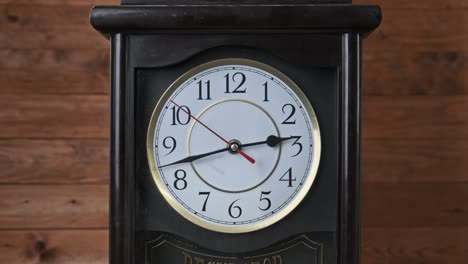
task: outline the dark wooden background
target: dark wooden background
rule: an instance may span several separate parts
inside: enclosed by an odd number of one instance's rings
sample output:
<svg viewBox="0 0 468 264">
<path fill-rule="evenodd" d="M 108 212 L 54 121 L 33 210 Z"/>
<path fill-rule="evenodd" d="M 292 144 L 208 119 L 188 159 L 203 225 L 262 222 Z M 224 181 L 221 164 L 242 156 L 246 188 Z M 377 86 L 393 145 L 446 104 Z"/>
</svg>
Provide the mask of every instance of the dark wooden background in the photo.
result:
<svg viewBox="0 0 468 264">
<path fill-rule="evenodd" d="M 108 231 L 109 43 L 89 26 L 88 12 L 93 4 L 116 4 L 118 0 L 0 0 L 0 264 L 35 263 L 99 264 L 108 262 Z M 364 105 L 362 243 L 362 264 L 467 264 L 468 253 L 468 0 L 366 0 L 382 5 L 384 14 L 383 25 L 365 42 L 364 65 Z"/>
</svg>

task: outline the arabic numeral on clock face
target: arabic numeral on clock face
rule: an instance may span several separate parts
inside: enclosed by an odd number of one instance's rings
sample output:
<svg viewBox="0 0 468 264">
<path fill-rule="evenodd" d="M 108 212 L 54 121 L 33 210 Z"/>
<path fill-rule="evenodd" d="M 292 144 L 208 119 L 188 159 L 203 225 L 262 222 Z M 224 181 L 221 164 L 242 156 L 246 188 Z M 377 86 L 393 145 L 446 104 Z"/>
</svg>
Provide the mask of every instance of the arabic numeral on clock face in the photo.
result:
<svg viewBox="0 0 468 264">
<path fill-rule="evenodd" d="M 293 187 L 292 182 L 297 180 L 295 179 L 297 178 L 293 178 L 292 175 L 292 168 L 290 168 L 290 170 L 289 168 L 285 174 L 283 174 L 283 175 L 280 179 L 280 181 L 284 181 L 288 182 L 288 187 Z"/>
<path fill-rule="evenodd" d="M 199 96 L 198 96 L 197 100 L 211 100 L 211 96 L 210 98 L 211 92 L 211 85 L 210 80 L 206 81 L 203 85 L 203 83 L 201 79 L 198 83 L 197 81 L 198 88 L 198 92 Z M 204 97 L 205 92 L 207 93 L 206 94 L 206 97 Z M 203 88 L 204 86 L 206 88 L 204 89 Z"/>
<path fill-rule="evenodd" d="M 266 82 L 263 84 L 264 90 L 264 98 L 263 102 L 269 102 L 268 97 L 268 82 Z"/>
<path fill-rule="evenodd" d="M 191 112 L 189 108 L 186 106 L 184 105 L 179 108 L 179 107 L 174 106 L 171 108 L 172 114 L 172 121 L 171 125 L 175 126 L 176 125 L 180 124 L 181 125 L 186 125 L 190 122 L 191 118 Z"/>
<path fill-rule="evenodd" d="M 169 150 L 169 152 L 164 156 L 170 155 L 176 148 L 177 144 L 175 138 L 171 136 L 167 136 L 169 137 L 164 138 L 163 142 L 163 146 L 164 148 Z"/>
<path fill-rule="evenodd" d="M 263 211 L 266 211 L 270 209 L 271 207 L 271 200 L 269 198 L 265 197 L 263 197 L 271 194 L 271 191 L 266 192 L 262 191 L 260 198 L 260 201 L 265 203 L 266 204 L 263 208 L 259 206 L 258 208 Z"/>
<path fill-rule="evenodd" d="M 175 189 L 180 190 L 184 190 L 186 189 L 188 184 L 187 185 L 186 177 L 187 175 L 185 171 L 181 169 L 176 171 L 174 177 L 175 175 L 176 180 L 175 180 L 173 185 Z"/>
<path fill-rule="evenodd" d="M 205 212 L 206 210 L 207 203 L 210 195 L 210 192 L 199 192 L 200 197 L 201 196 L 203 196 L 201 195 L 206 196 L 205 200 L 202 207 L 202 211 Z"/>
<path fill-rule="evenodd" d="M 231 203 L 231 205 L 229 207 L 228 212 L 231 217 L 235 219 L 239 218 L 242 214 L 242 208 L 239 206 L 234 204 L 240 200 L 241 199 L 238 199 Z"/>
<path fill-rule="evenodd" d="M 299 141 L 301 138 L 301 136 L 295 136 L 291 138 L 294 138 L 295 140 L 292 145 L 293 146 L 297 146 L 297 153 L 294 155 L 290 157 L 295 157 L 299 155 L 302 151 L 303 147 L 301 143 Z"/>
<path fill-rule="evenodd" d="M 229 77 L 231 76 L 229 73 L 224 76 L 226 81 L 226 88 L 225 93 L 246 93 L 246 88 L 243 88 L 243 84 L 244 85 L 246 81 L 246 77 L 244 73 L 240 72 L 236 72 L 236 73 L 232 75 L 232 78 Z M 230 88 L 231 84 L 237 85 L 235 89 L 231 92 Z"/>
<path fill-rule="evenodd" d="M 291 104 L 286 104 L 282 107 L 282 111 L 283 113 L 288 115 L 288 117 L 281 123 L 284 124 L 296 124 L 296 119 L 292 120 L 290 120 L 294 117 L 296 110 L 295 106 Z"/>
</svg>

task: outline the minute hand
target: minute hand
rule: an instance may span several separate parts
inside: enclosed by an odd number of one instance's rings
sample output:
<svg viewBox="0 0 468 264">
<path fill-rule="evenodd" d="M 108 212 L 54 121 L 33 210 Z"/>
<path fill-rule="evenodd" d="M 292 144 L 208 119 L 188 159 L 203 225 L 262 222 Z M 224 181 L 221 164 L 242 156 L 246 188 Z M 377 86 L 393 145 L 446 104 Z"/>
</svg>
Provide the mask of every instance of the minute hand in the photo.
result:
<svg viewBox="0 0 468 264">
<path fill-rule="evenodd" d="M 210 152 L 202 154 L 190 156 L 175 162 L 161 166 L 159 167 L 162 168 L 173 165 L 191 162 L 195 161 L 202 158 L 220 153 L 230 150 L 228 146 L 227 148 L 225 148 Z M 249 147 L 253 146 L 266 144 L 271 147 L 275 147 L 276 146 L 280 143 L 287 140 L 295 138 L 296 137 L 290 137 L 282 138 L 272 135 L 268 137 L 266 141 L 262 141 L 250 143 L 242 145 L 240 146 L 245 147 Z"/>
<path fill-rule="evenodd" d="M 202 154 L 190 156 L 180 160 L 160 167 L 161 168 L 162 168 L 173 165 L 178 164 L 192 162 L 199 159 L 216 154 L 224 152 L 229 150 L 228 146 L 227 148 L 221 149 L 214 151 Z"/>
</svg>

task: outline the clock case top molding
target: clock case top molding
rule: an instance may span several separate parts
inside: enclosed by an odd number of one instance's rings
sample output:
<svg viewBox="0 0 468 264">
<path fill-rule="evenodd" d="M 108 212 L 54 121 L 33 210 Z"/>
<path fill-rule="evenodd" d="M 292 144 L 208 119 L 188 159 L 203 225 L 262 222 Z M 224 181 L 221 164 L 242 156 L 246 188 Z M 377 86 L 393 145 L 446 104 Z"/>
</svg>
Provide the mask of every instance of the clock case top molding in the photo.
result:
<svg viewBox="0 0 468 264">
<path fill-rule="evenodd" d="M 151 69 L 175 66 L 209 50 L 222 55 L 224 47 L 229 54 L 231 49 L 240 48 L 230 53 L 244 55 L 255 60 L 250 51 L 242 51 L 245 47 L 275 55 L 278 60 L 305 69 L 313 67 L 335 67 L 338 73 L 336 113 L 338 181 L 337 257 L 340 264 L 358 264 L 360 247 L 359 240 L 359 221 L 361 113 L 361 56 L 362 38 L 379 26 L 381 19 L 380 7 L 369 5 L 352 5 L 345 1 L 327 1 L 340 4 L 314 4 L 322 1 L 235 1 L 198 1 L 188 5 L 188 1 L 128 1 L 122 1 L 123 6 L 96 6 L 91 12 L 91 24 L 100 32 L 111 40 L 111 113 L 111 157 L 110 210 L 110 264 L 133 264 L 135 251 L 134 231 L 135 223 L 135 172 L 140 165 L 137 160 L 138 150 L 136 126 L 137 99 L 136 88 L 138 69 Z"/>
</svg>

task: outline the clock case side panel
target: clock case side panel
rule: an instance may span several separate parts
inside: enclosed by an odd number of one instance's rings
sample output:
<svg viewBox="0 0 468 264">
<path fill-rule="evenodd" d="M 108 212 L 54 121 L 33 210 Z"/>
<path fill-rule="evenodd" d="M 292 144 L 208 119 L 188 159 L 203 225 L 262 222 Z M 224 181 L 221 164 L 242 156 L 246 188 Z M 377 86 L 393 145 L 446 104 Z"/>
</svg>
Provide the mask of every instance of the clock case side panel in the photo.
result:
<svg viewBox="0 0 468 264">
<path fill-rule="evenodd" d="M 338 260 L 340 264 L 360 264 L 360 196 L 361 174 L 361 111 L 362 107 L 361 86 L 361 70 L 362 36 L 359 34 L 343 34 L 342 41 L 342 58 L 341 73 L 340 96 L 340 112 L 341 116 L 339 120 L 340 134 L 340 170 L 339 184 L 340 188 L 339 197 L 339 228 L 338 247 L 339 249 Z"/>
<path fill-rule="evenodd" d="M 110 218 L 109 227 L 110 263 L 115 264 L 126 264 L 133 263 L 133 250 L 134 246 L 133 241 L 134 195 L 133 161 L 134 157 L 133 124 L 134 102 L 132 93 L 133 89 L 129 89 L 127 74 L 127 37 L 123 34 L 116 34 L 111 36 L 111 131 L 110 154 L 110 206 L 109 210 Z"/>
</svg>

